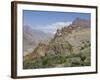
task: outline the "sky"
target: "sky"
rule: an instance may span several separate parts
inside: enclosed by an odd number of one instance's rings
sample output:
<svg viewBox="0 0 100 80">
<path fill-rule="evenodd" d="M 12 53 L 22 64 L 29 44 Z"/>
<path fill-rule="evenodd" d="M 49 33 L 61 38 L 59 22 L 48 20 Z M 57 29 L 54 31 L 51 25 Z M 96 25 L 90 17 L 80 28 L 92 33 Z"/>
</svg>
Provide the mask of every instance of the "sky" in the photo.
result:
<svg viewBox="0 0 100 80">
<path fill-rule="evenodd" d="M 89 20 L 91 16 L 90 15 L 89 13 L 81 13 L 67 12 L 61 12 L 47 11 L 39 11 L 27 10 L 23 10 L 23 24 L 26 25 L 31 26 L 33 29 L 40 30 L 46 33 L 55 33 L 57 29 L 59 29 L 63 27 L 64 25 L 68 25 L 72 23 L 72 21 L 76 19 L 78 17 L 82 19 L 84 19 Z"/>
</svg>

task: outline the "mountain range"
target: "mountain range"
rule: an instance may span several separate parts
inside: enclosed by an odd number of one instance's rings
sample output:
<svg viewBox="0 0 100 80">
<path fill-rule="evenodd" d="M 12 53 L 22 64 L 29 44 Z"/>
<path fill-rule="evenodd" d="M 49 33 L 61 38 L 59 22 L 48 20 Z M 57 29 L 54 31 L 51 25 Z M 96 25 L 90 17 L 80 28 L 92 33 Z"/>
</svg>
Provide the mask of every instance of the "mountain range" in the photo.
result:
<svg viewBox="0 0 100 80">
<path fill-rule="evenodd" d="M 90 20 L 86 20 L 78 18 L 77 18 L 68 26 L 64 26 L 60 29 L 57 29 L 57 30 L 54 36 L 53 37 L 52 39 L 51 37 L 49 41 L 47 45 L 47 43 L 39 42 L 32 52 L 24 58 L 29 59 L 37 58 L 42 56 L 51 55 L 57 55 L 62 54 L 67 55 L 65 56 L 75 53 L 73 54 L 78 54 L 80 52 L 81 48 L 83 48 L 85 44 L 88 45 L 90 45 Z M 33 39 L 32 37 L 32 41 L 34 38 L 34 41 L 35 41 L 35 36 Z M 35 42 L 32 43 L 34 44 L 37 42 Z M 41 38 L 43 38 L 42 36 Z"/>
<path fill-rule="evenodd" d="M 23 45 L 24 49 L 24 55 L 26 55 L 26 54 L 31 52 L 39 42 L 47 42 L 49 39 L 50 38 L 52 37 L 52 34 L 47 33 L 49 34 L 43 32 L 43 31 L 33 29 L 31 26 L 24 25 L 23 28 L 23 43 L 24 47 Z"/>
</svg>

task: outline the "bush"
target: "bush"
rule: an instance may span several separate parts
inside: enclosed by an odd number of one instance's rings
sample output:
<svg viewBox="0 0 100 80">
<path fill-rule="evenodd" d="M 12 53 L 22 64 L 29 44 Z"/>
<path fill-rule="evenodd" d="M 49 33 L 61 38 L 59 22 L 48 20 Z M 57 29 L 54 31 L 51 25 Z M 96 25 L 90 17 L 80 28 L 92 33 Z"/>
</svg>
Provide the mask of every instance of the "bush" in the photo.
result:
<svg viewBox="0 0 100 80">
<path fill-rule="evenodd" d="M 83 44 L 85 44 L 84 48 L 80 50 L 81 51 L 77 54 L 73 53 L 75 52 L 71 53 L 67 53 L 71 55 L 66 55 L 62 53 L 60 54 L 55 54 L 47 55 L 43 57 L 36 58 L 31 60 L 25 60 L 23 65 L 24 67 L 22 68 L 26 69 L 30 69 L 41 68 L 46 68 L 59 67 L 60 64 L 60 67 L 73 67 L 78 66 L 76 67 L 81 66 L 90 66 L 91 64 L 91 59 L 90 55 L 91 57 L 90 52 L 90 45 L 88 45 L 86 44 L 90 42 L 84 43 L 83 41 Z"/>
</svg>

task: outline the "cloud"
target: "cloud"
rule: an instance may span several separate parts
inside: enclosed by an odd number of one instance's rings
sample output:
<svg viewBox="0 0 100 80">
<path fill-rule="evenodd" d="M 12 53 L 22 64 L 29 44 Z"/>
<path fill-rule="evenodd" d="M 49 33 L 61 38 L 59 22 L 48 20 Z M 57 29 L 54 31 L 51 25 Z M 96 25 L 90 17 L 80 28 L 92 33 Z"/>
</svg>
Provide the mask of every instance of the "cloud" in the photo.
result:
<svg viewBox="0 0 100 80">
<path fill-rule="evenodd" d="M 57 29 L 61 29 L 62 27 L 70 25 L 72 22 L 55 22 L 57 23 L 53 23 L 48 25 L 38 25 L 35 27 L 33 27 L 33 29 L 40 30 L 46 33 L 50 33 L 54 34 L 55 33 Z"/>
<path fill-rule="evenodd" d="M 61 29 L 62 27 L 70 25 L 72 22 L 57 22 L 52 25 L 56 27 L 56 29 Z"/>
<path fill-rule="evenodd" d="M 59 25 L 63 26 L 71 24 L 71 22 L 56 22 L 55 25 Z"/>
</svg>

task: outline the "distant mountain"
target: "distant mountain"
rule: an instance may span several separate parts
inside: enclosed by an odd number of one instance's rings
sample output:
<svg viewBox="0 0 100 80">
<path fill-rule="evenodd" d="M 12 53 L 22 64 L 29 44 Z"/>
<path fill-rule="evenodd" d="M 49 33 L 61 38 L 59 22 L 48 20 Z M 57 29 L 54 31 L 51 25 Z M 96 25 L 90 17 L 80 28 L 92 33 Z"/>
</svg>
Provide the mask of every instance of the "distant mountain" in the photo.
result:
<svg viewBox="0 0 100 80">
<path fill-rule="evenodd" d="M 29 56 L 30 56 L 30 58 L 38 57 L 42 56 L 59 54 L 70 55 L 72 53 L 76 54 L 80 52 L 80 49 L 83 45 L 83 43 L 90 44 L 90 22 L 89 20 L 79 19 L 81 18 L 76 18 L 69 26 L 65 26 L 61 29 L 60 30 L 58 29 L 53 38 L 53 39 L 50 40 L 48 44 L 43 43 L 39 43 L 35 49 L 33 50 Z"/>
<path fill-rule="evenodd" d="M 75 27 L 88 28 L 92 25 L 89 24 L 91 24 L 90 20 L 81 19 L 77 17 L 72 23 L 71 26 Z"/>
<path fill-rule="evenodd" d="M 38 30 L 32 29 L 32 27 L 28 26 L 25 25 L 23 28 L 23 40 L 24 48 L 24 52 L 28 53 L 29 52 L 34 49 L 36 45 L 40 42 L 44 42 L 45 40 L 45 42 L 50 39 L 52 35 L 50 34 L 48 34 Z"/>
</svg>

